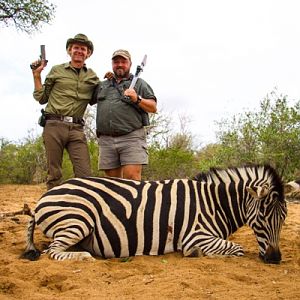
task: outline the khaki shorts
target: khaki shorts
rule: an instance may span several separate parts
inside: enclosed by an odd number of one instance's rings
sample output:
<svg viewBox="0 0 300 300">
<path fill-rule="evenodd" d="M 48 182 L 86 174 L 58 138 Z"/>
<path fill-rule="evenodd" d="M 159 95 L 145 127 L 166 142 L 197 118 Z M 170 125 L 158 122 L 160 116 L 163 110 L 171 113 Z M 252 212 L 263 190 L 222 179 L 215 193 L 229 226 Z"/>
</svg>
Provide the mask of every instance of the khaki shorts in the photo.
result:
<svg viewBox="0 0 300 300">
<path fill-rule="evenodd" d="M 142 128 L 125 135 L 114 137 L 104 135 L 100 135 L 98 140 L 99 144 L 99 169 L 105 170 L 118 168 L 125 165 L 131 165 L 135 164 L 144 165 L 148 164 L 148 155 L 145 130 L 146 129 Z"/>
</svg>

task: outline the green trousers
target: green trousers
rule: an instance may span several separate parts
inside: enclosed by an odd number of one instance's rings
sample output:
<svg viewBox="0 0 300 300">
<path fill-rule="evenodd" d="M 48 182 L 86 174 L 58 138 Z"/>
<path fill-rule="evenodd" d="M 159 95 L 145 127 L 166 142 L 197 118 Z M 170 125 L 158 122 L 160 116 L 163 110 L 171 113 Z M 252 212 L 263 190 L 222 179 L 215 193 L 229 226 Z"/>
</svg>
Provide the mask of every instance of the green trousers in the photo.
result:
<svg viewBox="0 0 300 300">
<path fill-rule="evenodd" d="M 74 177 L 81 177 L 90 176 L 91 174 L 90 158 L 85 133 L 84 135 L 83 125 L 53 120 L 47 120 L 43 133 L 43 137 L 47 159 L 48 174 L 46 183 L 48 189 L 49 189 L 60 184 L 62 180 L 62 166 L 64 149 L 67 150 L 73 166 Z"/>
</svg>

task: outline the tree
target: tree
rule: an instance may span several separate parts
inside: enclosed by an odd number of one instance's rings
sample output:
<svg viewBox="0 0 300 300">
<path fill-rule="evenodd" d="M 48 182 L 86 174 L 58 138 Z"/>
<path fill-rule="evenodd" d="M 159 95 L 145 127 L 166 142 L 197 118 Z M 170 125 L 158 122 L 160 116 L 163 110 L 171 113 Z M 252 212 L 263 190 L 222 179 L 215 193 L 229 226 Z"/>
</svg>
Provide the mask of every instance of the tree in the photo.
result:
<svg viewBox="0 0 300 300">
<path fill-rule="evenodd" d="M 24 183 L 28 184 L 34 182 L 39 183 L 44 182 L 46 177 L 47 171 L 46 158 L 42 138 L 40 137 L 37 138 L 29 137 L 25 139 L 25 141 L 18 145 L 16 145 L 2 139 L 1 138 L 0 157 L 0 183 Z"/>
<path fill-rule="evenodd" d="M 154 114 L 149 114 L 150 120 L 150 125 L 148 130 L 148 134 L 147 138 L 148 144 L 157 149 L 165 148 L 169 146 L 170 137 L 172 134 L 172 127 L 173 127 L 171 115 L 167 114 L 161 109 L 162 110 L 158 113 Z"/>
<path fill-rule="evenodd" d="M 198 167 L 198 163 L 193 152 L 178 148 L 163 148 L 159 149 L 150 146 L 148 149 L 149 153 L 149 164 L 143 167 L 143 179 L 150 180 L 172 179 L 177 178 L 189 178 L 194 176 L 199 172 Z"/>
<path fill-rule="evenodd" d="M 300 101 L 296 102 L 293 107 L 289 107 L 287 101 L 287 97 L 282 95 L 278 95 L 274 91 L 261 102 L 259 111 L 255 112 L 248 112 L 235 116 L 233 120 L 219 122 L 219 131 L 218 135 L 220 147 L 217 152 L 218 160 L 227 165 L 237 165 L 251 163 L 269 163 L 288 179 L 293 179 L 295 175 L 300 169 L 299 152 L 300 154 Z"/>
<path fill-rule="evenodd" d="M 173 134 L 173 135 L 170 140 L 169 147 L 171 148 L 175 148 L 184 150 L 188 151 L 192 151 L 192 146 L 193 137 L 191 133 L 188 128 L 189 123 L 191 122 L 190 118 L 186 115 L 179 115 L 180 131 L 179 133 Z"/>
<path fill-rule="evenodd" d="M 97 142 L 96 129 L 96 105 L 92 106 L 93 107 L 88 106 L 85 112 L 84 116 L 85 124 L 84 129 L 86 137 L 89 142 Z"/>
<path fill-rule="evenodd" d="M 29 34 L 39 30 L 43 23 L 49 24 L 52 19 L 53 19 L 55 11 L 55 5 L 50 3 L 46 0 L 5 0 L 0 2 L 0 23 L 7 27 L 14 25 L 17 30 L 23 31 Z"/>
</svg>

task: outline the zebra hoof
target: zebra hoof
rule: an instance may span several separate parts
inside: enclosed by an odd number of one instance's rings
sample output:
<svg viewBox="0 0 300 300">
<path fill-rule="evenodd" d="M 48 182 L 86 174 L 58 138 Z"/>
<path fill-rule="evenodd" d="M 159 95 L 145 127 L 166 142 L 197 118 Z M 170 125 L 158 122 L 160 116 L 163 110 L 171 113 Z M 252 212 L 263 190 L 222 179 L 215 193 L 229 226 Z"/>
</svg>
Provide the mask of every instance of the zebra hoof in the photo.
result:
<svg viewBox="0 0 300 300">
<path fill-rule="evenodd" d="M 95 261 L 95 258 L 88 252 L 74 252 L 72 256 L 68 257 L 71 259 L 73 259 L 79 261 Z"/>
<path fill-rule="evenodd" d="M 96 259 L 94 257 L 90 256 L 85 256 L 87 257 L 82 257 L 78 260 L 85 261 L 95 261 Z"/>
<path fill-rule="evenodd" d="M 41 253 L 39 250 L 30 250 L 26 251 L 19 257 L 23 259 L 27 259 L 33 261 L 34 261 L 38 259 L 40 257 Z"/>
<path fill-rule="evenodd" d="M 187 257 L 203 257 L 204 255 L 201 249 L 200 248 L 196 248 L 194 249 L 190 249 L 190 251 L 189 251 L 184 255 Z"/>
</svg>

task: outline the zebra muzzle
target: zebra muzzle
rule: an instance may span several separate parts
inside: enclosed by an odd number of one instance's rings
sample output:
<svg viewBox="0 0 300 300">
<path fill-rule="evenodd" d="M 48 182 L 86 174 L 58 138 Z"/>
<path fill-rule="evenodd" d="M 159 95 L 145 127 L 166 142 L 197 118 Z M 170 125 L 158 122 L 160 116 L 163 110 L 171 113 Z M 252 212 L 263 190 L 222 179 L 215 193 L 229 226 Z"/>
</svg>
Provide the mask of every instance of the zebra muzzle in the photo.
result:
<svg viewBox="0 0 300 300">
<path fill-rule="evenodd" d="M 264 255 L 260 253 L 259 255 L 261 259 L 262 259 L 264 263 L 273 264 L 279 264 L 281 260 L 281 253 L 279 249 L 280 248 L 274 248 L 273 246 L 269 245 Z"/>
</svg>

